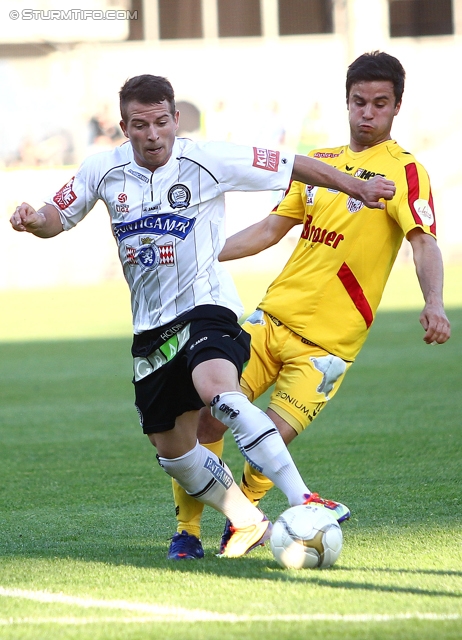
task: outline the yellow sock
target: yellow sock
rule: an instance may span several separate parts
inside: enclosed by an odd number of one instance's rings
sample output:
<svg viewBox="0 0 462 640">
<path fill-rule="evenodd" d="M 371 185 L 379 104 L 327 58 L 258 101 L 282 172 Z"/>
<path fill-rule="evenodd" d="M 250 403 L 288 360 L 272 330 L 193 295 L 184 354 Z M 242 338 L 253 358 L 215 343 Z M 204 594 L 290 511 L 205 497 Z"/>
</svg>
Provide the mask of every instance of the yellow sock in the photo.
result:
<svg viewBox="0 0 462 640">
<path fill-rule="evenodd" d="M 181 533 L 184 530 L 200 539 L 200 526 L 204 505 L 203 503 L 188 495 L 185 491 L 176 481 L 172 479 L 172 485 L 177 521 L 177 532 Z M 224 438 L 216 442 L 212 443 L 203 444 L 203 446 L 211 451 L 221 458 L 224 446 Z"/>
<path fill-rule="evenodd" d="M 259 503 L 259 502 L 274 485 L 274 483 L 255 469 L 247 462 L 245 462 L 243 475 L 241 481 L 240 488 L 249 500 L 255 505 Z"/>
</svg>

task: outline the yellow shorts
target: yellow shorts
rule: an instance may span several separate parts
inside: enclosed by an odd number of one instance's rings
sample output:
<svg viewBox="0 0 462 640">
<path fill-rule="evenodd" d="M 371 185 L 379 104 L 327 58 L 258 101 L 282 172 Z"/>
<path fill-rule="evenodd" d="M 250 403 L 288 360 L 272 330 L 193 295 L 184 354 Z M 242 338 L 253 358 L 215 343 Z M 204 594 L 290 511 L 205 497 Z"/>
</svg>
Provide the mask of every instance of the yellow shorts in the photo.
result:
<svg viewBox="0 0 462 640">
<path fill-rule="evenodd" d="M 276 319 L 261 310 L 256 310 L 242 326 L 251 336 L 251 357 L 242 375 L 241 384 L 243 391 L 252 402 L 275 383 L 275 387 L 270 398 L 269 407 L 294 428 L 299 435 L 311 423 L 337 391 L 347 371 L 351 364 L 315 345 L 291 331 Z"/>
</svg>

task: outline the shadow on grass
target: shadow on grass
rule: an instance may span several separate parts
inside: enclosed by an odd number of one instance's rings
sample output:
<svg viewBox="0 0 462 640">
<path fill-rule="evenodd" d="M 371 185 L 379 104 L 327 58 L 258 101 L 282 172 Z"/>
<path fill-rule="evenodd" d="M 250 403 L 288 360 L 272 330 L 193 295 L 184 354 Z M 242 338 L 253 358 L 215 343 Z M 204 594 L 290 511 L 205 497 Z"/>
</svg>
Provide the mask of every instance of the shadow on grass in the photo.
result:
<svg viewBox="0 0 462 640">
<path fill-rule="evenodd" d="M 219 559 L 207 550 L 205 558 L 200 561 L 167 561 L 166 556 L 167 544 L 146 542 L 142 544 L 122 545 L 92 543 L 87 540 L 84 548 L 74 548 L 71 544 L 60 550 L 54 545 L 33 549 L 25 553 L 18 548 L 2 554 L 3 559 L 52 561 L 67 560 L 86 563 L 101 563 L 106 565 L 135 567 L 139 569 L 152 570 L 156 573 L 171 572 L 205 577 L 213 575 L 229 578 L 248 580 L 260 580 L 284 583 L 303 584 L 337 590 L 362 591 L 380 593 L 391 593 L 435 597 L 447 597 L 453 599 L 462 599 L 462 594 L 453 591 L 392 584 L 393 576 L 421 576 L 462 577 L 462 571 L 425 569 L 373 568 L 364 567 L 348 568 L 337 566 L 322 570 L 287 571 L 281 568 L 273 559 L 263 558 L 257 556 L 268 553 L 262 549 L 254 550 L 255 555 L 236 559 Z M 374 583 L 369 577 L 375 573 L 390 575 L 390 582 L 386 584 Z M 356 581 L 342 578 L 348 573 L 364 574 L 364 580 Z"/>
</svg>

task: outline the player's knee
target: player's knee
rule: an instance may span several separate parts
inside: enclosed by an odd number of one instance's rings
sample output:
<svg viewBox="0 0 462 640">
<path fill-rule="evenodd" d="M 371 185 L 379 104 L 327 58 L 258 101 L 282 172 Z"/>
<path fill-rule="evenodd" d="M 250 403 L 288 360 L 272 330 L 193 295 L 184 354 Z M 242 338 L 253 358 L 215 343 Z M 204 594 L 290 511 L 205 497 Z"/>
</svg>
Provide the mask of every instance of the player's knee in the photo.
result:
<svg viewBox="0 0 462 640">
<path fill-rule="evenodd" d="M 211 415 L 210 409 L 206 407 L 200 411 L 198 434 L 199 443 L 204 444 L 216 442 L 222 438 L 227 429 L 225 425 L 217 419 Z"/>
<path fill-rule="evenodd" d="M 245 395 L 239 392 L 224 392 L 214 397 L 210 404 L 211 415 L 233 431 L 235 426 L 240 424 L 241 420 L 239 418 L 241 412 L 253 407 L 246 398 Z"/>
</svg>

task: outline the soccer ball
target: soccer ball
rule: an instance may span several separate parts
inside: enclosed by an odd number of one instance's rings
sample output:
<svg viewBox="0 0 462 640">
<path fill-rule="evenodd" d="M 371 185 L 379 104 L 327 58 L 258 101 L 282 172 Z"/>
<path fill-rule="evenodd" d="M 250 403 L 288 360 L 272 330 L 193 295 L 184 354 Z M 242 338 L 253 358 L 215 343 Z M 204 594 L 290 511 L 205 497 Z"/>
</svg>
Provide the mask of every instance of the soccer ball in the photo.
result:
<svg viewBox="0 0 462 640">
<path fill-rule="evenodd" d="M 325 507 L 308 504 L 292 507 L 283 512 L 274 524 L 270 540 L 270 547 L 277 562 L 284 568 L 294 569 L 309 568 L 324 568 L 332 566 L 339 557 L 343 543 L 343 536 L 341 528 L 334 516 Z"/>
</svg>

